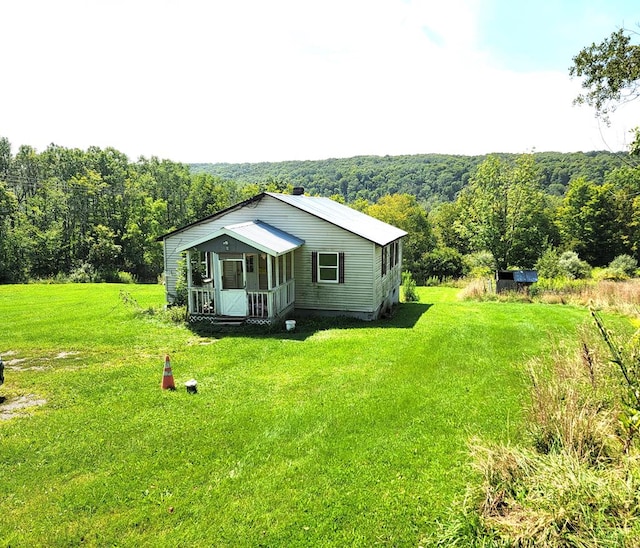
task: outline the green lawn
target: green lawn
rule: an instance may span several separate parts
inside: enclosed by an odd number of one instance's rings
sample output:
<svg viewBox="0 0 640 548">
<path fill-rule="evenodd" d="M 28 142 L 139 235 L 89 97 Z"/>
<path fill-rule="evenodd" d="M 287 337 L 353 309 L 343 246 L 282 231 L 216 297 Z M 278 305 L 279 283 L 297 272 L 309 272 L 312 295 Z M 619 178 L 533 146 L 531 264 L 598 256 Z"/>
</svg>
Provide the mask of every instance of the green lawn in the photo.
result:
<svg viewBox="0 0 640 548">
<path fill-rule="evenodd" d="M 369 324 L 299 322 L 295 332 L 204 336 L 149 315 L 139 315 L 118 296 L 123 289 L 144 308 L 163 304 L 163 287 L 103 285 L 0 286 L 0 355 L 10 362 L 0 394 L 8 403 L 22 396 L 48 401 L 0 424 L 0 545 L 13 546 L 119 545 L 132 546 L 416 546 L 471 478 L 465 444 L 472 434 L 495 440 L 517 439 L 526 387 L 522 366 L 530 356 L 547 354 L 554 345 L 574 343 L 576 325 L 588 319 L 586 310 L 558 305 L 460 302 L 451 288 L 420 288 L 421 303 L 402 305 L 393 319 Z M 160 390 L 165 353 L 170 354 L 177 392 Z M 187 394 L 183 383 L 190 378 L 198 379 L 198 395 Z"/>
</svg>

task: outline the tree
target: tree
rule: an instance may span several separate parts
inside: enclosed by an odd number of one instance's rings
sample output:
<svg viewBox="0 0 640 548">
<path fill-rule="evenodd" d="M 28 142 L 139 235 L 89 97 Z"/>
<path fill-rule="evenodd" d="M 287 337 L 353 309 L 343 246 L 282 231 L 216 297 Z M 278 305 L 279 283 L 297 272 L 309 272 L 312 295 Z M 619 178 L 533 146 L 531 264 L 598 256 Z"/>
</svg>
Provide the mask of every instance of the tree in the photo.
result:
<svg viewBox="0 0 640 548">
<path fill-rule="evenodd" d="M 418 272 L 421 259 L 424 254 L 432 250 L 435 246 L 435 239 L 426 212 L 418 203 L 415 197 L 405 194 L 385 195 L 376 203 L 369 206 L 364 212 L 369 215 L 406 231 L 408 234 L 403 243 L 403 255 L 404 269 L 414 273 Z"/>
<path fill-rule="evenodd" d="M 576 98 L 574 102 L 578 104 L 586 104 L 596 109 L 596 116 L 601 117 L 605 122 L 609 123 L 609 116 L 619 104 L 640 98 L 640 46 L 631 43 L 631 37 L 626 30 L 620 28 L 599 44 L 592 43 L 589 47 L 583 48 L 573 59 L 573 66 L 569 67 L 570 76 L 583 77 L 582 86 L 587 91 Z M 640 133 L 636 128 L 634 141 L 631 147 L 631 154 L 640 155 Z"/>
<path fill-rule="evenodd" d="M 465 213 L 463 224 L 464 237 L 469 239 L 475 251 L 487 250 L 492 254 L 498 269 L 505 269 L 511 266 L 531 267 L 540 256 L 553 233 L 550 220 L 546 211 L 546 198 L 539 186 L 533 155 L 522 155 L 512 164 L 500 159 L 496 156 L 490 156 L 479 166 L 468 187 L 463 190 L 459 198 L 461 207 Z"/>
<path fill-rule="evenodd" d="M 576 252 L 591 265 L 598 266 L 607 265 L 615 256 L 627 252 L 618 216 L 614 188 L 612 184 L 597 185 L 583 178 L 579 178 L 570 183 L 568 191 L 558 212 L 558 224 L 565 247 Z"/>
<path fill-rule="evenodd" d="M 206 217 L 230 206 L 235 202 L 236 196 L 236 187 L 234 183 L 205 173 L 200 173 L 192 176 L 189 194 L 186 201 L 188 218 L 189 221 L 195 221 Z"/>
<path fill-rule="evenodd" d="M 93 231 L 89 238 L 89 243 L 88 262 L 95 267 L 96 271 L 108 281 L 113 281 L 118 268 L 118 262 L 121 252 L 121 246 L 114 243 L 115 236 L 111 229 L 103 225 L 96 225 Z"/>
</svg>

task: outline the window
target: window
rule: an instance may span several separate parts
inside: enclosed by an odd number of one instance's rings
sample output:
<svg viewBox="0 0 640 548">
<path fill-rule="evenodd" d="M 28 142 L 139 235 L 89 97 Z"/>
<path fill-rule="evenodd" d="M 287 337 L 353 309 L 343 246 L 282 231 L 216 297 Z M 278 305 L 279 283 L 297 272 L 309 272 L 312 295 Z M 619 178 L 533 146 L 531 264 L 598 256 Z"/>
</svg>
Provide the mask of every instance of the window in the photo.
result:
<svg viewBox="0 0 640 548">
<path fill-rule="evenodd" d="M 399 264 L 400 256 L 400 240 L 395 240 L 389 244 L 382 247 L 381 266 L 381 274 L 383 277 L 394 267 Z"/>
<path fill-rule="evenodd" d="M 312 282 L 329 283 L 344 283 L 344 253 L 332 252 L 312 252 Z"/>
<path fill-rule="evenodd" d="M 400 243 L 399 240 L 397 240 L 391 243 L 391 266 L 396 266 L 399 262 L 399 247 Z"/>
</svg>

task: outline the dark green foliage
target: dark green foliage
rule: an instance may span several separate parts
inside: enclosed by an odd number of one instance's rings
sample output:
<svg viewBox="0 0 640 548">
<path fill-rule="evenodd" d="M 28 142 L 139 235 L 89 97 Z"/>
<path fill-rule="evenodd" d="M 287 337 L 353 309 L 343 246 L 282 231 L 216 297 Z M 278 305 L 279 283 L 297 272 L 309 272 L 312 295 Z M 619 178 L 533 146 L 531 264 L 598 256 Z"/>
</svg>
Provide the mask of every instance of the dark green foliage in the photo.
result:
<svg viewBox="0 0 640 548">
<path fill-rule="evenodd" d="M 63 279 L 71 274 L 87 277 L 87 265 L 91 266 L 91 279 L 117 280 L 124 271 L 140 282 L 155 281 L 164 269 L 160 235 L 214 213 L 262 191 L 289 192 L 293 186 L 304 186 L 307 193 L 332 197 L 409 232 L 404 241 L 404 267 L 418 279 L 442 275 L 443 268 L 430 266 L 427 274 L 421 260 L 437 247 L 450 248 L 463 255 L 486 249 L 487 243 L 479 242 L 476 227 L 459 195 L 472 179 L 477 181 L 478 168 L 488 159 L 484 156 L 421 155 L 388 157 L 360 157 L 309 162 L 290 162 L 255 164 L 202 164 L 190 166 L 156 158 L 141 158 L 134 162 L 115 149 L 91 147 L 86 151 L 51 145 L 41 153 L 29 146 L 21 145 L 14 156 L 8 139 L 0 138 L 0 283 L 27 281 L 31 279 Z M 612 171 L 621 164 L 621 158 L 610 153 L 596 152 L 583 154 L 538 153 L 531 155 L 535 162 L 535 186 L 548 192 L 540 198 L 523 200 L 526 208 L 507 218 L 508 238 L 494 239 L 496 253 L 509 249 L 508 266 L 530 266 L 547 246 L 563 245 L 602 265 L 624 252 L 638 259 L 640 235 L 640 177 L 635 169 Z M 557 211 L 569 210 L 574 196 L 568 192 L 557 210 L 568 184 L 579 176 L 612 190 L 579 218 L 596 221 L 573 227 L 557 220 Z M 501 154 L 493 156 L 503 165 L 510 166 L 521 161 L 517 155 Z M 598 222 L 609 219 L 614 229 L 600 231 Z M 522 222 L 518 226 L 508 224 L 518 216 Z M 493 228 L 501 230 L 499 217 Z"/>
<path fill-rule="evenodd" d="M 559 262 L 560 256 L 556 248 L 548 248 L 538 260 L 535 265 L 535 269 L 536 269 L 540 278 L 555 278 L 563 275 Z"/>
<path fill-rule="evenodd" d="M 441 247 L 423 255 L 420 267 L 421 280 L 424 281 L 430 278 L 435 278 L 441 281 L 448 279 L 454 279 L 461 278 L 465 273 L 465 265 L 463 257 L 457 250 L 446 247 Z"/>
<path fill-rule="evenodd" d="M 488 157 L 431 154 L 396 156 L 365 156 L 343 159 L 245 164 L 194 164 L 190 167 L 194 173 L 206 173 L 243 184 L 264 182 L 270 177 L 304 187 L 308 193 L 325 196 L 341 195 L 348 204 L 360 198 L 373 202 L 387 194 L 404 193 L 412 195 L 429 207 L 440 203 L 454 201 L 457 195 L 468 183 L 473 172 Z M 581 176 L 601 183 L 605 174 L 622 164 L 627 154 L 615 154 L 604 152 L 571 153 L 543 152 L 533 154 L 539 169 L 540 185 L 551 194 L 561 195 L 571 179 Z M 514 161 L 518 154 L 498 154 L 504 161 Z"/>
</svg>

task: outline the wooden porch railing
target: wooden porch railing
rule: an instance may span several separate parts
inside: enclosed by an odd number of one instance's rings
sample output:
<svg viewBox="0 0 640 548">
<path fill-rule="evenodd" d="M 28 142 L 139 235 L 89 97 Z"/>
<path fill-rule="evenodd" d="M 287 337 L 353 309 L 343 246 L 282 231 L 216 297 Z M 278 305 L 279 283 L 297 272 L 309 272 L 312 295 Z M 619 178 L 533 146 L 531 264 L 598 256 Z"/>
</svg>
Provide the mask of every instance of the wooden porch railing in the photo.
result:
<svg viewBox="0 0 640 548">
<path fill-rule="evenodd" d="M 215 303 L 214 299 L 215 295 L 215 291 L 211 288 L 207 288 L 191 287 L 189 307 L 190 314 L 204 314 L 215 315 Z"/>
<path fill-rule="evenodd" d="M 276 316 L 283 310 L 293 304 L 295 297 L 295 289 L 294 280 L 290 280 L 272 290 L 268 291 L 247 291 L 248 305 L 248 317 L 259 318 L 271 318 Z M 215 291 L 211 288 L 192 287 L 189 296 L 189 310 L 191 315 L 209 315 L 213 316 L 217 313 L 215 305 Z"/>
<path fill-rule="evenodd" d="M 295 297 L 295 289 L 294 280 L 290 280 L 270 291 L 263 291 L 247 292 L 248 296 L 248 316 L 256 318 L 268 318 L 277 316 L 279 312 L 293 304 Z"/>
</svg>

